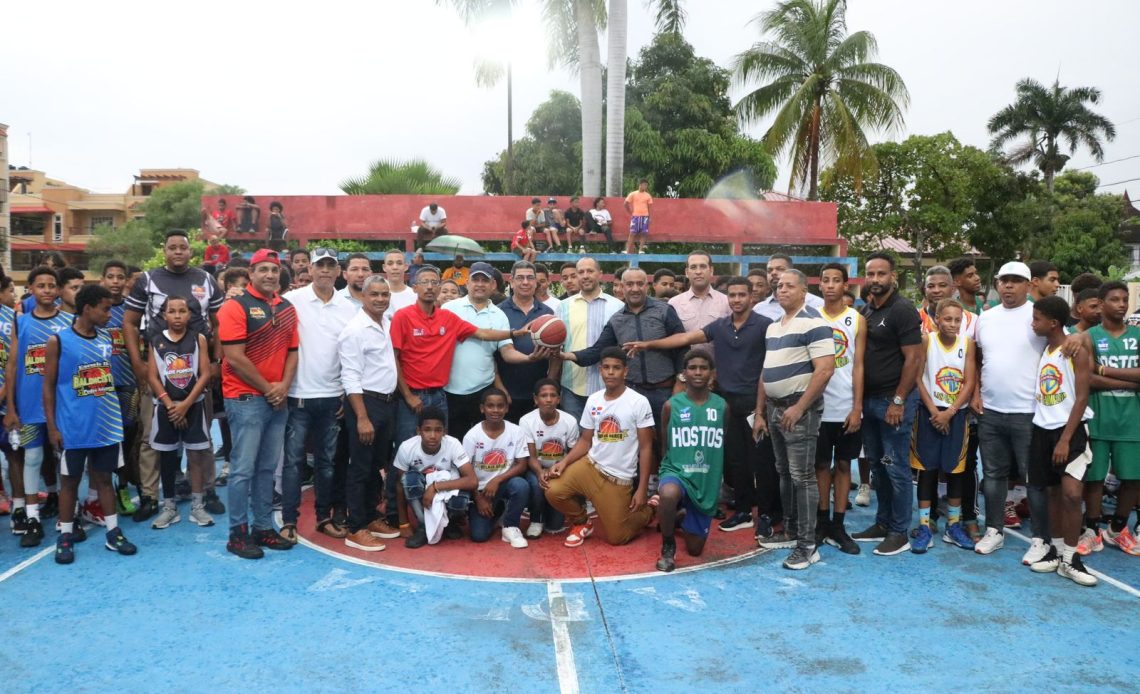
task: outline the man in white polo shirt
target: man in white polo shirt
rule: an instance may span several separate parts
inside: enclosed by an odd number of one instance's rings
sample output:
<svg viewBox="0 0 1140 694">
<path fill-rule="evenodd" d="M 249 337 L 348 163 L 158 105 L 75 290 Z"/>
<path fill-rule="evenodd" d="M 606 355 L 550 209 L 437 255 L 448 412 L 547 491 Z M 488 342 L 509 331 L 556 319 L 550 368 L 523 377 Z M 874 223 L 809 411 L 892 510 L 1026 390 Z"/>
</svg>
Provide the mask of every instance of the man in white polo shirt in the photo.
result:
<svg viewBox="0 0 1140 694">
<path fill-rule="evenodd" d="M 769 258 L 767 262 L 768 279 L 771 292 L 767 299 L 759 302 L 753 307 L 753 311 L 760 315 L 767 317 L 774 322 L 780 321 L 784 317 L 785 313 L 778 300 L 776 289 L 782 275 L 789 270 L 794 269 L 794 265 L 789 255 L 781 253 L 774 253 Z M 817 311 L 823 308 L 824 302 L 820 297 L 808 291 L 805 297 L 805 305 Z"/>
<path fill-rule="evenodd" d="M 282 538 L 296 543 L 296 525 L 299 511 L 301 488 L 301 469 L 306 457 L 306 445 L 309 435 L 313 434 L 314 466 L 314 481 L 318 527 L 323 533 L 342 538 L 346 531 L 332 522 L 334 457 L 339 429 L 337 417 L 342 405 L 342 392 L 337 338 L 358 310 L 349 299 L 335 291 L 333 285 L 340 272 L 335 251 L 319 247 L 313 253 L 310 269 L 311 285 L 287 293 L 285 297 L 295 308 L 298 318 L 300 339 L 297 372 L 289 390 L 289 415 L 285 436 L 285 462 L 282 474 Z"/>
<path fill-rule="evenodd" d="M 419 224 L 416 230 L 416 248 L 421 249 L 434 238 L 450 233 L 447 229 L 447 217 L 445 209 L 434 201 L 422 209 L 419 218 Z"/>
</svg>

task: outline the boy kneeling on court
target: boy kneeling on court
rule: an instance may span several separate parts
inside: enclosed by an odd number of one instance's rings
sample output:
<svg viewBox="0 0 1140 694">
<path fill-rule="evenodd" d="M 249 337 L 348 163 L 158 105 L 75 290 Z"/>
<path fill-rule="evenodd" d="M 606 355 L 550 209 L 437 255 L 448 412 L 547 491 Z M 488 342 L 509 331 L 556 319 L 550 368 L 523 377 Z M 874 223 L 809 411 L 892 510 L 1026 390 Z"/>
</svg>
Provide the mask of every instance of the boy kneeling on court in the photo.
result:
<svg viewBox="0 0 1140 694">
<path fill-rule="evenodd" d="M 417 530 L 404 542 L 407 548 L 413 549 L 438 542 L 441 536 L 456 540 L 463 535 L 457 522 L 464 516 L 471 501 L 471 493 L 478 488 L 478 480 L 470 459 L 459 440 L 446 434 L 446 415 L 440 408 L 428 407 L 421 411 L 418 418 L 418 435 L 407 440 L 399 447 L 394 462 L 395 469 L 399 471 L 406 500 L 411 505 L 418 522 Z M 382 551 L 382 547 L 365 551 Z"/>
<path fill-rule="evenodd" d="M 648 504 L 648 481 L 651 471 L 654 437 L 654 420 L 649 401 L 642 395 L 626 387 L 627 357 L 620 347 L 610 347 L 602 350 L 599 370 L 606 389 L 589 395 L 580 420 L 581 435 L 571 451 L 548 470 L 547 501 L 570 521 L 572 526 L 563 545 L 570 547 L 580 546 L 595 530 L 582 502 L 583 496 L 592 503 L 605 530 L 607 542 L 613 545 L 625 544 L 634 538 L 652 519 L 654 511 Z"/>
</svg>

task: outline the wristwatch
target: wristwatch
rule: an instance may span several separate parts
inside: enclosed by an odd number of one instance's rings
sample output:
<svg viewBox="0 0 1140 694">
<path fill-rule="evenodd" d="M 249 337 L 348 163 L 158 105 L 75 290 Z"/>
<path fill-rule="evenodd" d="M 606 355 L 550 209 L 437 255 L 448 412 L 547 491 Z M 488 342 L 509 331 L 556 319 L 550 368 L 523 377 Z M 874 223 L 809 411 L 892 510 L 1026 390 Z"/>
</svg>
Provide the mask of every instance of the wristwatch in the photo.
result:
<svg viewBox="0 0 1140 694">
<path fill-rule="evenodd" d="M 904 403 L 904 399 L 896 394 L 892 400 L 892 404 L 898 406 L 902 406 Z"/>
</svg>

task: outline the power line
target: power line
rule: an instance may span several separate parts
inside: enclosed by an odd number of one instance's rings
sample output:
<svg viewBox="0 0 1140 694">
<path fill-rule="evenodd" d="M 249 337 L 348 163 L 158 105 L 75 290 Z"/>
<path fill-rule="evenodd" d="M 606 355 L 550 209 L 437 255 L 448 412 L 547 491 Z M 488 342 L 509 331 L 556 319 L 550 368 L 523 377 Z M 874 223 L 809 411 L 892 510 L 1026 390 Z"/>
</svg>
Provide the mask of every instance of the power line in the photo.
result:
<svg viewBox="0 0 1140 694">
<path fill-rule="evenodd" d="M 1092 165 L 1071 169 L 1075 171 L 1085 170 L 1098 167 L 1112 164 L 1133 159 L 1140 158 L 1140 154 L 1125 157 L 1118 159 L 1102 162 Z"/>
<path fill-rule="evenodd" d="M 1108 183 L 1104 183 L 1097 186 L 1097 188 L 1106 187 L 1126 183 L 1140 180 L 1140 177 L 1132 178 L 1114 182 Z"/>
</svg>

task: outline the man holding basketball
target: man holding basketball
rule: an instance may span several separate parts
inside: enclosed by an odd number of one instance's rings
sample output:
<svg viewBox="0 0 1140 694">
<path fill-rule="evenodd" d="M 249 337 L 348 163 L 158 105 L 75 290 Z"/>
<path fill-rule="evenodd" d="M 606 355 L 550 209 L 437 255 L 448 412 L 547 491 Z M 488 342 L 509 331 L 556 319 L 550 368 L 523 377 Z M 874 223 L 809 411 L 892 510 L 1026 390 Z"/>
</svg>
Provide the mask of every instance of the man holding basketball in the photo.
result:
<svg viewBox="0 0 1140 694">
<path fill-rule="evenodd" d="M 518 353 L 529 356 L 534 355 L 534 361 L 506 368 L 507 360 L 503 354 L 495 355 L 502 383 L 512 400 L 507 415 L 507 421 L 518 423 L 521 417 L 535 408 L 532 392 L 535 383 L 547 376 L 549 365 L 542 357 L 542 350 L 529 335 L 513 338 L 513 347 Z M 536 299 L 537 275 L 534 264 L 524 259 L 513 264 L 510 275 L 511 296 L 497 306 L 506 315 L 510 328 L 515 331 L 527 326 L 536 319 L 545 315 L 553 316 L 554 310 Z"/>
</svg>

